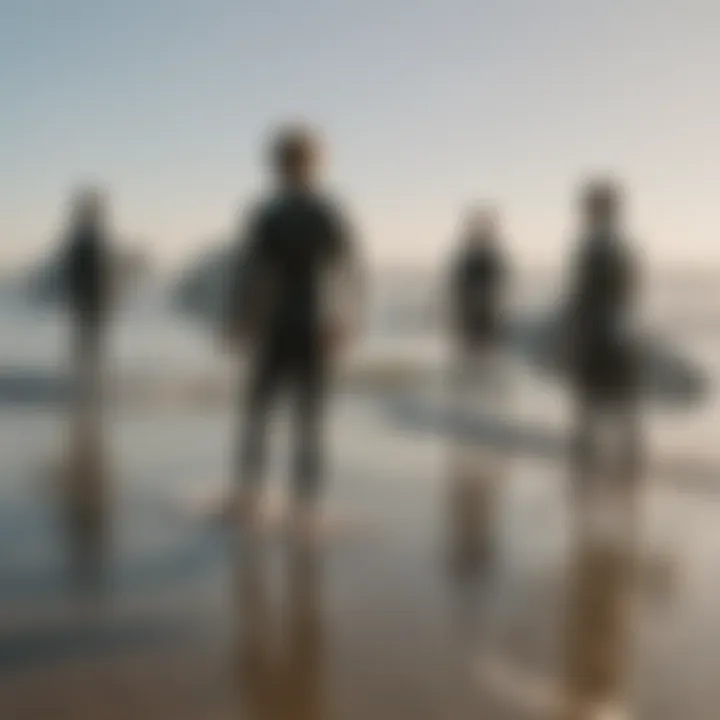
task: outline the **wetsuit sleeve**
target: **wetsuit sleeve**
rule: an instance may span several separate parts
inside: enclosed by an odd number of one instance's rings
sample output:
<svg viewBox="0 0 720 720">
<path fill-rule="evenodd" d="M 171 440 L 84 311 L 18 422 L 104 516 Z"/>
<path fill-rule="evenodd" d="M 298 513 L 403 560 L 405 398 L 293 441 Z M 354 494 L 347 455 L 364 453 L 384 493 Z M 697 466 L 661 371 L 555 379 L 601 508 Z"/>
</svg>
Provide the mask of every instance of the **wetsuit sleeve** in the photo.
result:
<svg viewBox="0 0 720 720">
<path fill-rule="evenodd" d="M 586 304 L 592 282 L 593 267 L 595 260 L 588 247 L 581 247 L 576 253 L 570 268 L 571 275 L 570 280 L 570 292 L 566 304 L 567 321 L 570 325 L 569 331 L 573 332 Z"/>
<path fill-rule="evenodd" d="M 621 287 L 619 291 L 619 304 L 624 310 L 624 321 L 628 331 L 639 322 L 638 312 L 641 310 L 639 301 L 642 281 L 639 262 L 634 252 L 628 246 L 624 250 L 622 266 L 622 280 Z"/>
<path fill-rule="evenodd" d="M 506 257 L 498 256 L 496 260 L 496 266 L 497 283 L 501 293 L 507 287 L 511 274 L 511 268 L 510 268 Z"/>
<path fill-rule="evenodd" d="M 67 299 L 73 309 L 76 309 L 79 303 L 79 299 L 80 291 L 79 286 L 81 281 L 82 249 L 74 236 L 69 236 L 66 241 L 66 247 L 60 259 L 62 280 Z"/>
<path fill-rule="evenodd" d="M 262 209 L 254 209 L 241 220 L 229 261 L 227 303 L 223 319 L 224 330 L 233 334 L 247 333 L 252 293 L 254 282 L 267 252 L 266 245 L 266 212 Z"/>
<path fill-rule="evenodd" d="M 632 305 L 638 295 L 639 287 L 641 283 L 641 279 L 639 269 L 639 264 L 633 252 L 628 249 L 625 253 L 623 275 L 623 295 L 628 305 Z"/>
<path fill-rule="evenodd" d="M 335 207 L 328 215 L 329 227 L 329 265 L 327 277 L 325 305 L 328 320 L 331 325 L 343 327 L 347 333 L 357 334 L 364 323 L 366 296 L 367 272 L 356 229 L 346 213 Z"/>
</svg>

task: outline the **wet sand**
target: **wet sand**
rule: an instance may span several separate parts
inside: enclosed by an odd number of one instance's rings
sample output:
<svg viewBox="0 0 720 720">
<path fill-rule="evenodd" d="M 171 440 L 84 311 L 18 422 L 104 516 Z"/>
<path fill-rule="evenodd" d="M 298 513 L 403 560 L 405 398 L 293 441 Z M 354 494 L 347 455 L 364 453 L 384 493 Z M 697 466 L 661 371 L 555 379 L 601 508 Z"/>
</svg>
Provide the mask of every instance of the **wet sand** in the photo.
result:
<svg viewBox="0 0 720 720">
<path fill-rule="evenodd" d="M 231 426 L 225 413 L 114 419 L 106 479 L 112 490 L 105 554 L 88 584 L 77 585 L 68 558 L 78 551 L 67 531 L 62 495 L 36 477 L 59 445 L 56 422 L 27 414 L 1 417 L 3 451 L 12 459 L 1 497 L 4 554 L 0 563 L 0 718 L 123 718 L 231 718 L 308 720 L 589 717 L 582 704 L 591 696 L 623 703 L 633 717 L 651 720 L 714 720 L 720 706 L 718 621 L 720 586 L 715 576 L 720 547 L 714 494 L 686 494 L 666 484 L 648 483 L 641 562 L 633 562 L 629 548 L 593 547 L 575 537 L 566 469 L 561 461 L 543 462 L 453 447 L 446 437 L 401 432 L 374 404 L 353 399 L 339 402 L 334 413 L 327 507 L 341 528 L 315 552 L 301 552 L 276 531 L 254 539 L 209 521 L 197 496 L 214 497 L 225 487 Z M 286 461 L 279 451 L 269 476 L 276 493 L 283 490 Z"/>
</svg>

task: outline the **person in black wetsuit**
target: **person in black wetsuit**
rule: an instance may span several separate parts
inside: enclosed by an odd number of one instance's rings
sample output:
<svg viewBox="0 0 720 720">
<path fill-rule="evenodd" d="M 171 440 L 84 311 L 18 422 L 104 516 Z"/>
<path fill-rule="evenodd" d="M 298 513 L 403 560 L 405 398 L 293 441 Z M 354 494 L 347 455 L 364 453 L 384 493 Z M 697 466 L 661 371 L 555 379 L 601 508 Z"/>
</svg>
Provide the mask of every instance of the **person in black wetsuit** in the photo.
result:
<svg viewBox="0 0 720 720">
<path fill-rule="evenodd" d="M 87 411 L 92 406 L 99 390 L 96 383 L 100 369 L 103 342 L 106 328 L 110 284 L 109 251 L 105 221 L 105 211 L 102 196 L 97 190 L 85 190 L 78 195 L 74 208 L 69 231 L 67 235 L 64 262 L 68 307 L 74 336 L 73 346 L 78 384 L 77 388 L 79 405 Z"/>
<path fill-rule="evenodd" d="M 313 524 L 322 471 L 322 419 L 333 357 L 346 338 L 348 327 L 340 310 L 333 303 L 331 287 L 350 268 L 356 268 L 356 246 L 344 212 L 317 189 L 320 149 L 316 137 L 304 128 L 291 128 L 280 133 L 273 147 L 273 164 L 279 184 L 275 193 L 252 211 L 243 231 L 228 319 L 230 331 L 244 341 L 250 354 L 250 375 L 247 390 L 245 424 L 239 447 L 238 472 L 241 485 L 240 506 L 245 516 L 255 514 L 265 460 L 265 425 L 274 397 L 284 384 L 292 389 L 296 406 L 296 444 L 293 467 L 295 507 L 301 511 L 298 517 Z"/>
<path fill-rule="evenodd" d="M 486 362 L 500 343 L 503 330 L 503 305 L 507 276 L 506 261 L 501 250 L 496 217 L 491 211 L 483 210 L 473 213 L 460 249 L 453 261 L 451 269 L 450 286 L 451 321 L 458 362 L 458 372 L 461 382 L 471 379 L 476 380 L 475 373 L 481 367 L 488 367 Z"/>
<path fill-rule="evenodd" d="M 96 583 L 100 578 L 106 530 L 106 466 L 102 434 L 102 377 L 103 348 L 108 320 L 110 285 L 109 245 L 103 198 L 97 190 L 84 190 L 76 197 L 62 259 L 67 303 L 71 322 L 74 379 L 72 420 L 74 432 L 66 490 L 67 527 L 76 579 L 85 587 L 88 582 Z"/>
<path fill-rule="evenodd" d="M 451 387 L 454 410 L 464 415 L 464 411 L 491 413 L 500 412 L 506 399 L 500 371 L 501 359 L 497 352 L 500 347 L 503 335 L 505 290 L 507 282 L 507 265 L 502 250 L 496 215 L 492 211 L 483 209 L 473 213 L 460 246 L 451 264 L 449 290 L 452 340 L 454 345 Z M 448 496 L 452 566 L 462 578 L 471 577 L 491 559 L 497 490 L 501 474 L 500 459 L 453 438 L 450 447 L 449 489 Z"/>
<path fill-rule="evenodd" d="M 639 415 L 638 410 L 639 371 L 635 340 L 632 329 L 638 290 L 637 263 L 621 227 L 622 194 L 611 182 L 594 182 L 586 188 L 582 198 L 582 210 L 584 225 L 574 272 L 574 284 L 569 303 L 568 330 L 571 365 L 579 412 L 575 450 L 578 473 L 583 477 L 597 469 L 600 432 L 605 428 L 614 430 L 620 465 L 616 477 L 634 476 L 637 472 L 640 459 Z"/>
<path fill-rule="evenodd" d="M 506 279 L 506 264 L 501 252 L 496 219 L 490 211 L 479 211 L 472 216 L 461 248 L 454 261 L 451 273 L 453 312 L 456 335 L 460 347 L 472 351 L 494 345 L 501 335 L 502 298 Z"/>
</svg>

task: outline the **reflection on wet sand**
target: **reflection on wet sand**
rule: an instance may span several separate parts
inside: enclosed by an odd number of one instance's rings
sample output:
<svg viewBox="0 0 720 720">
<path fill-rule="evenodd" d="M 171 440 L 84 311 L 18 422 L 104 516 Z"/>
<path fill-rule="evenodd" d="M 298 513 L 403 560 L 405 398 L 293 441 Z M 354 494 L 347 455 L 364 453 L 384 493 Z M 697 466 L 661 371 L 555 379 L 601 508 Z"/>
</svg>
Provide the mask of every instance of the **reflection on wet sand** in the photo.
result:
<svg viewBox="0 0 720 720">
<path fill-rule="evenodd" d="M 566 691 L 567 705 L 562 718 L 569 720 L 603 717 L 624 717 L 623 686 L 627 678 L 630 636 L 632 628 L 631 607 L 635 584 L 634 573 L 637 567 L 634 529 L 627 527 L 627 508 L 621 504 L 609 509 L 602 506 L 601 498 L 596 497 L 583 510 L 584 517 L 572 550 L 568 590 L 566 637 Z M 603 521 L 593 520 L 592 516 L 604 513 L 608 517 Z"/>
<path fill-rule="evenodd" d="M 448 483 L 450 561 L 455 575 L 460 579 L 470 579 L 486 568 L 492 557 L 496 530 L 498 493 L 501 469 L 499 458 L 474 448 L 457 445 L 452 448 L 451 468 Z"/>
<path fill-rule="evenodd" d="M 451 565 L 458 577 L 466 579 L 476 577 L 492 558 L 495 537 L 497 529 L 498 496 L 505 468 L 504 459 L 500 451 L 477 447 L 454 437 L 450 440 L 448 491 Z M 507 400 L 506 390 L 499 381 L 499 357 L 490 351 L 466 352 L 459 353 L 453 377 L 452 400 L 455 410 L 461 412 L 471 403 L 473 410 L 490 414 L 498 411 L 501 403 Z"/>
<path fill-rule="evenodd" d="M 257 538 L 246 538 L 238 558 L 237 578 L 238 600 L 237 620 L 240 626 L 237 636 L 238 677 L 237 682 L 241 705 L 253 720 L 319 720 L 323 718 L 322 693 L 324 664 L 323 649 L 323 630 L 319 592 L 319 552 L 310 545 L 293 544 L 287 548 L 284 584 L 284 601 L 280 616 L 273 612 L 267 565 L 263 560 L 263 548 Z"/>
<path fill-rule="evenodd" d="M 108 511 L 107 464 L 99 446 L 88 446 L 74 459 L 65 492 L 64 503 L 64 524 L 69 554 L 69 571 L 73 584 L 83 592 L 100 590 L 104 576 L 104 568 L 108 539 Z"/>
<path fill-rule="evenodd" d="M 69 557 L 69 574 L 74 585 L 81 591 L 98 591 L 103 580 L 104 566 L 108 537 L 109 492 L 110 469 L 105 440 L 102 400 L 101 366 L 98 348 L 81 337 L 75 347 L 76 386 L 70 413 L 70 430 L 69 457 L 62 492 L 61 504 Z"/>
</svg>

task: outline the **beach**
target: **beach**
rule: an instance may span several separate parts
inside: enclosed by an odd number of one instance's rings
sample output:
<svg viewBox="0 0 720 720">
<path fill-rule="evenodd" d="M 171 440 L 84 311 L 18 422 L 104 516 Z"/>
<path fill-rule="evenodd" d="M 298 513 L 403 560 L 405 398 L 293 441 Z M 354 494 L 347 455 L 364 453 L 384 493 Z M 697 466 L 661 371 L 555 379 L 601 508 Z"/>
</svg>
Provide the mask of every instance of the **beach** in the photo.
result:
<svg viewBox="0 0 720 720">
<path fill-rule="evenodd" d="M 716 610 L 720 595 L 715 569 L 720 546 L 715 517 L 720 496 L 714 477 L 713 433 L 718 410 L 714 399 L 691 414 L 656 413 L 648 417 L 650 455 L 676 461 L 668 473 L 659 462 L 645 480 L 638 560 L 624 573 L 630 547 L 605 551 L 579 542 L 564 453 L 524 451 L 519 441 L 509 448 L 438 430 L 417 398 L 436 405 L 443 396 L 443 372 L 436 370 L 394 389 L 371 383 L 336 390 L 330 414 L 326 508 L 335 525 L 311 557 L 298 560 L 280 522 L 250 539 L 237 528 L 214 521 L 213 511 L 229 487 L 236 398 L 231 391 L 199 407 L 192 402 L 141 402 L 113 405 L 107 410 L 102 477 L 105 501 L 100 531 L 79 541 L 68 521 L 68 489 L 59 481 L 68 452 L 64 409 L 15 404 L 0 408 L 0 445 L 4 470 L 0 493 L 0 530 L 4 547 L 0 567 L 0 716 L 11 718 L 341 718 L 524 718 L 568 716 L 568 704 L 600 683 L 609 702 L 630 709 L 632 717 L 662 720 L 715 718 L 720 696 L 714 677 L 720 658 Z M 217 362 L 203 334 L 175 327 L 161 340 L 148 320 L 143 341 L 126 342 L 115 357 L 121 374 L 148 373 L 220 377 L 232 387 L 232 368 Z M 518 371 L 501 417 L 562 437 L 571 417 L 561 392 Z M 24 322 L 13 343 L 3 332 L 9 366 L 59 365 L 63 336 L 57 320 L 46 320 L 45 331 Z M 491 519 L 491 562 L 466 564 L 465 551 L 478 540 L 454 509 L 474 504 Z M 282 504 L 287 487 L 288 421 L 280 413 L 267 489 L 270 502 Z M 96 572 L 95 585 L 78 587 L 72 565 L 79 560 Z M 703 466 L 702 482 L 682 482 L 690 461 Z M 715 340 L 702 338 L 695 355 L 713 358 Z"/>
</svg>

